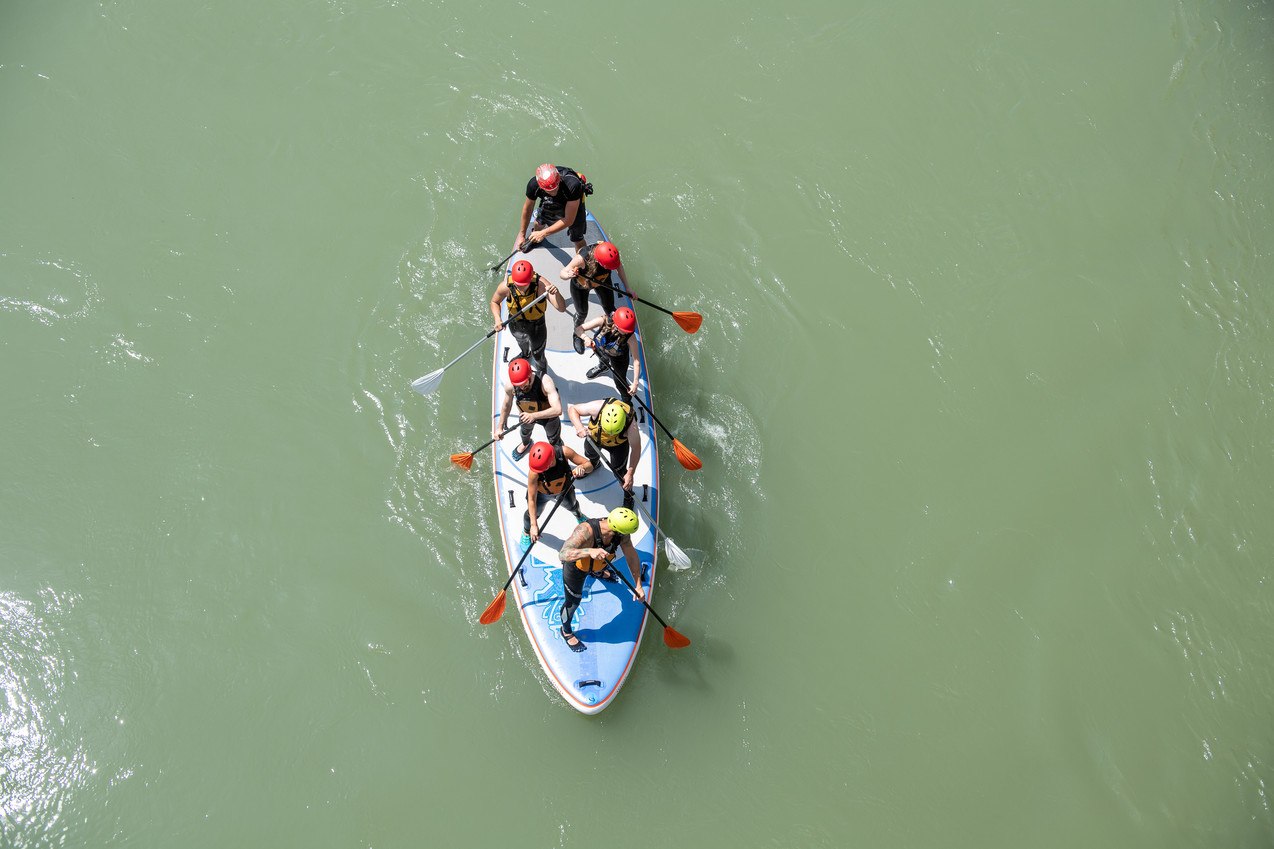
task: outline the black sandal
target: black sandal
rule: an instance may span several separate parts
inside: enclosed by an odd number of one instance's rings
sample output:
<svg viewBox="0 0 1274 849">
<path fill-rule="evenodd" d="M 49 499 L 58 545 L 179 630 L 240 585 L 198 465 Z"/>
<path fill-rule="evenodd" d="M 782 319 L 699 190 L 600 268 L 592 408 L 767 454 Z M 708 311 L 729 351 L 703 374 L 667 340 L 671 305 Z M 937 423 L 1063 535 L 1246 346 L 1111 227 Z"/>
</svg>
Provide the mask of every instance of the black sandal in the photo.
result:
<svg viewBox="0 0 1274 849">
<path fill-rule="evenodd" d="M 573 632 L 568 629 L 564 624 L 560 630 L 560 634 L 566 642 L 569 648 L 574 652 L 581 652 L 587 649 L 586 647 Z M 570 641 L 574 639 L 574 644 Z"/>
<path fill-rule="evenodd" d="M 512 456 L 515 461 L 521 460 L 529 451 L 531 447 L 525 443 L 521 443 L 518 448 L 513 449 Z"/>
</svg>

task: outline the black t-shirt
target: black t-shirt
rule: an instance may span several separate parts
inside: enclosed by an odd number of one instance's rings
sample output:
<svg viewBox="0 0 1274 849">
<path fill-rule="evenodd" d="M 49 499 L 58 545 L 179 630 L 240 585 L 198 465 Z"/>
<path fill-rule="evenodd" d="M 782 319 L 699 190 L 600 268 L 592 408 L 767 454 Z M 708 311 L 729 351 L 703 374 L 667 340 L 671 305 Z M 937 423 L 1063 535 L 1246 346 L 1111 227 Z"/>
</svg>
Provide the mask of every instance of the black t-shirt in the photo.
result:
<svg viewBox="0 0 1274 849">
<path fill-rule="evenodd" d="M 571 173 L 566 173 L 562 167 L 558 167 L 560 178 L 559 185 L 556 195 L 551 195 L 540 188 L 536 180 L 533 176 L 527 184 L 526 198 L 539 201 L 539 211 L 536 217 L 543 227 L 565 218 L 565 205 L 570 201 L 576 200 L 580 201 L 576 216 L 576 222 L 581 221 L 586 212 L 584 201 L 584 189 L 583 182 Z"/>
</svg>

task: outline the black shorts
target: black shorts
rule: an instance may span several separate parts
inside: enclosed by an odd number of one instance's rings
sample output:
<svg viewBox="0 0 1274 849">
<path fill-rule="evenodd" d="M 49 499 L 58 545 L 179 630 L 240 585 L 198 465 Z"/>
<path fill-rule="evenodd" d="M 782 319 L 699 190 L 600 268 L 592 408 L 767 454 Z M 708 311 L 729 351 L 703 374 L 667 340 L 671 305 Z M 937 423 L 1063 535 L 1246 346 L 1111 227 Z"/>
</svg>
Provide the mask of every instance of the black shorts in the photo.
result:
<svg viewBox="0 0 1274 849">
<path fill-rule="evenodd" d="M 567 230 L 568 237 L 573 242 L 582 242 L 587 228 L 587 217 L 582 204 L 578 210 L 575 221 Z M 563 219 L 559 218 L 546 222 L 537 218 L 536 223 L 540 229 L 545 228 Z"/>
</svg>

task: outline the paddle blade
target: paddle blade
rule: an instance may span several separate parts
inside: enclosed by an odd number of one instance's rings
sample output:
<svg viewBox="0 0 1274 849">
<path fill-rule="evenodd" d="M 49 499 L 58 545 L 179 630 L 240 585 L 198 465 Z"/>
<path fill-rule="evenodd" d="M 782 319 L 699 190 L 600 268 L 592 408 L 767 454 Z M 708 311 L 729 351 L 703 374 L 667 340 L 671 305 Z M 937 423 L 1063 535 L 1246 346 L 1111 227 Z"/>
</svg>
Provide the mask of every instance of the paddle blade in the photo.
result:
<svg viewBox="0 0 1274 849">
<path fill-rule="evenodd" d="M 687 647 L 692 643 L 689 639 L 671 627 L 665 627 L 663 637 L 665 645 L 673 649 L 678 649 Z"/>
<path fill-rule="evenodd" d="M 673 442 L 673 446 L 676 457 L 684 468 L 692 471 L 701 469 L 703 464 L 697 456 L 678 440 L 674 437 Z"/>
<path fill-rule="evenodd" d="M 685 332 L 692 334 L 696 332 L 700 328 L 702 321 L 702 315 L 696 312 L 673 312 L 672 315 L 674 319 Z"/>
<path fill-rule="evenodd" d="M 445 369 L 439 369 L 415 380 L 412 384 L 413 389 L 423 395 L 428 395 L 435 391 L 442 379 Z"/>
<path fill-rule="evenodd" d="M 450 462 L 467 471 L 471 469 L 474 455 L 468 452 L 450 455 Z"/>
<path fill-rule="evenodd" d="M 665 552 L 670 562 L 670 566 L 676 571 L 681 571 L 689 568 L 692 564 L 690 559 L 687 554 L 678 547 L 671 539 L 665 536 Z"/>
<path fill-rule="evenodd" d="M 480 625 L 489 625 L 497 621 L 502 617 L 505 607 L 505 602 L 506 594 L 503 588 L 484 611 L 479 618 Z"/>
</svg>

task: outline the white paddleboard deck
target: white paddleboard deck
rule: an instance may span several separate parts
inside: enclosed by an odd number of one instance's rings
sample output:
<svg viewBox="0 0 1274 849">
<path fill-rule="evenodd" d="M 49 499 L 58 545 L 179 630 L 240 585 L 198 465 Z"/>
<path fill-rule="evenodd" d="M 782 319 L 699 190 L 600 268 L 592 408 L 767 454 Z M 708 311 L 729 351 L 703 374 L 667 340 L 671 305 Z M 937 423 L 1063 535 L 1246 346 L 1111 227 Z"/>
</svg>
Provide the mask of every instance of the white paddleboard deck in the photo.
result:
<svg viewBox="0 0 1274 849">
<path fill-rule="evenodd" d="M 560 635 L 560 615 L 564 594 L 558 552 L 577 523 L 565 506 L 559 507 L 546 526 L 543 520 L 552 507 L 553 499 L 542 499 L 538 512 L 542 532 L 524 561 L 521 579 L 514 578 L 511 587 L 528 638 L 553 687 L 576 709 L 589 715 L 601 711 L 614 699 L 632 668 L 647 620 L 647 611 L 622 582 L 608 583 L 589 576 L 571 626 L 587 649 L 579 653 L 571 650 Z M 559 287 L 568 310 L 561 314 L 550 305 L 546 313 L 548 332 L 546 359 L 562 401 L 562 442 L 583 455 L 585 442 L 577 436 L 566 414 L 566 406 L 617 396 L 613 380 L 604 375 L 590 380 L 585 375 L 598 361 L 589 349 L 584 356 L 575 353 L 572 342 L 573 314 L 568 283 L 558 275 L 576 254 L 564 230 L 524 254 L 516 254 L 509 263 L 525 258 L 533 264 L 535 271 Z M 527 492 L 528 459 L 514 460 L 512 453 L 522 440 L 516 428 L 494 447 L 493 471 L 500 532 L 510 573 L 522 557 L 520 542 Z M 657 522 L 659 517 L 659 478 L 655 423 L 633 402 L 643 449 L 634 477 L 634 497 Z M 601 518 L 623 502 L 623 491 L 606 464 L 605 453 L 593 473 L 575 482 L 581 511 L 587 518 Z M 643 519 L 632 541 L 642 563 L 630 566 L 620 551 L 614 563 L 630 577 L 640 572 L 651 603 L 657 553 L 654 529 Z M 507 382 L 507 363 L 518 356 L 519 346 L 507 328 L 497 333 L 492 382 L 492 413 L 498 416 Z M 653 410 L 640 324 L 636 336 L 641 354 L 643 376 L 636 396 Z M 590 212 L 584 241 L 589 244 L 608 239 Z M 589 295 L 589 317 L 603 314 L 596 295 Z M 542 426 L 535 426 L 532 442 L 546 439 Z M 630 299 L 616 294 L 616 306 L 634 306 Z"/>
</svg>

